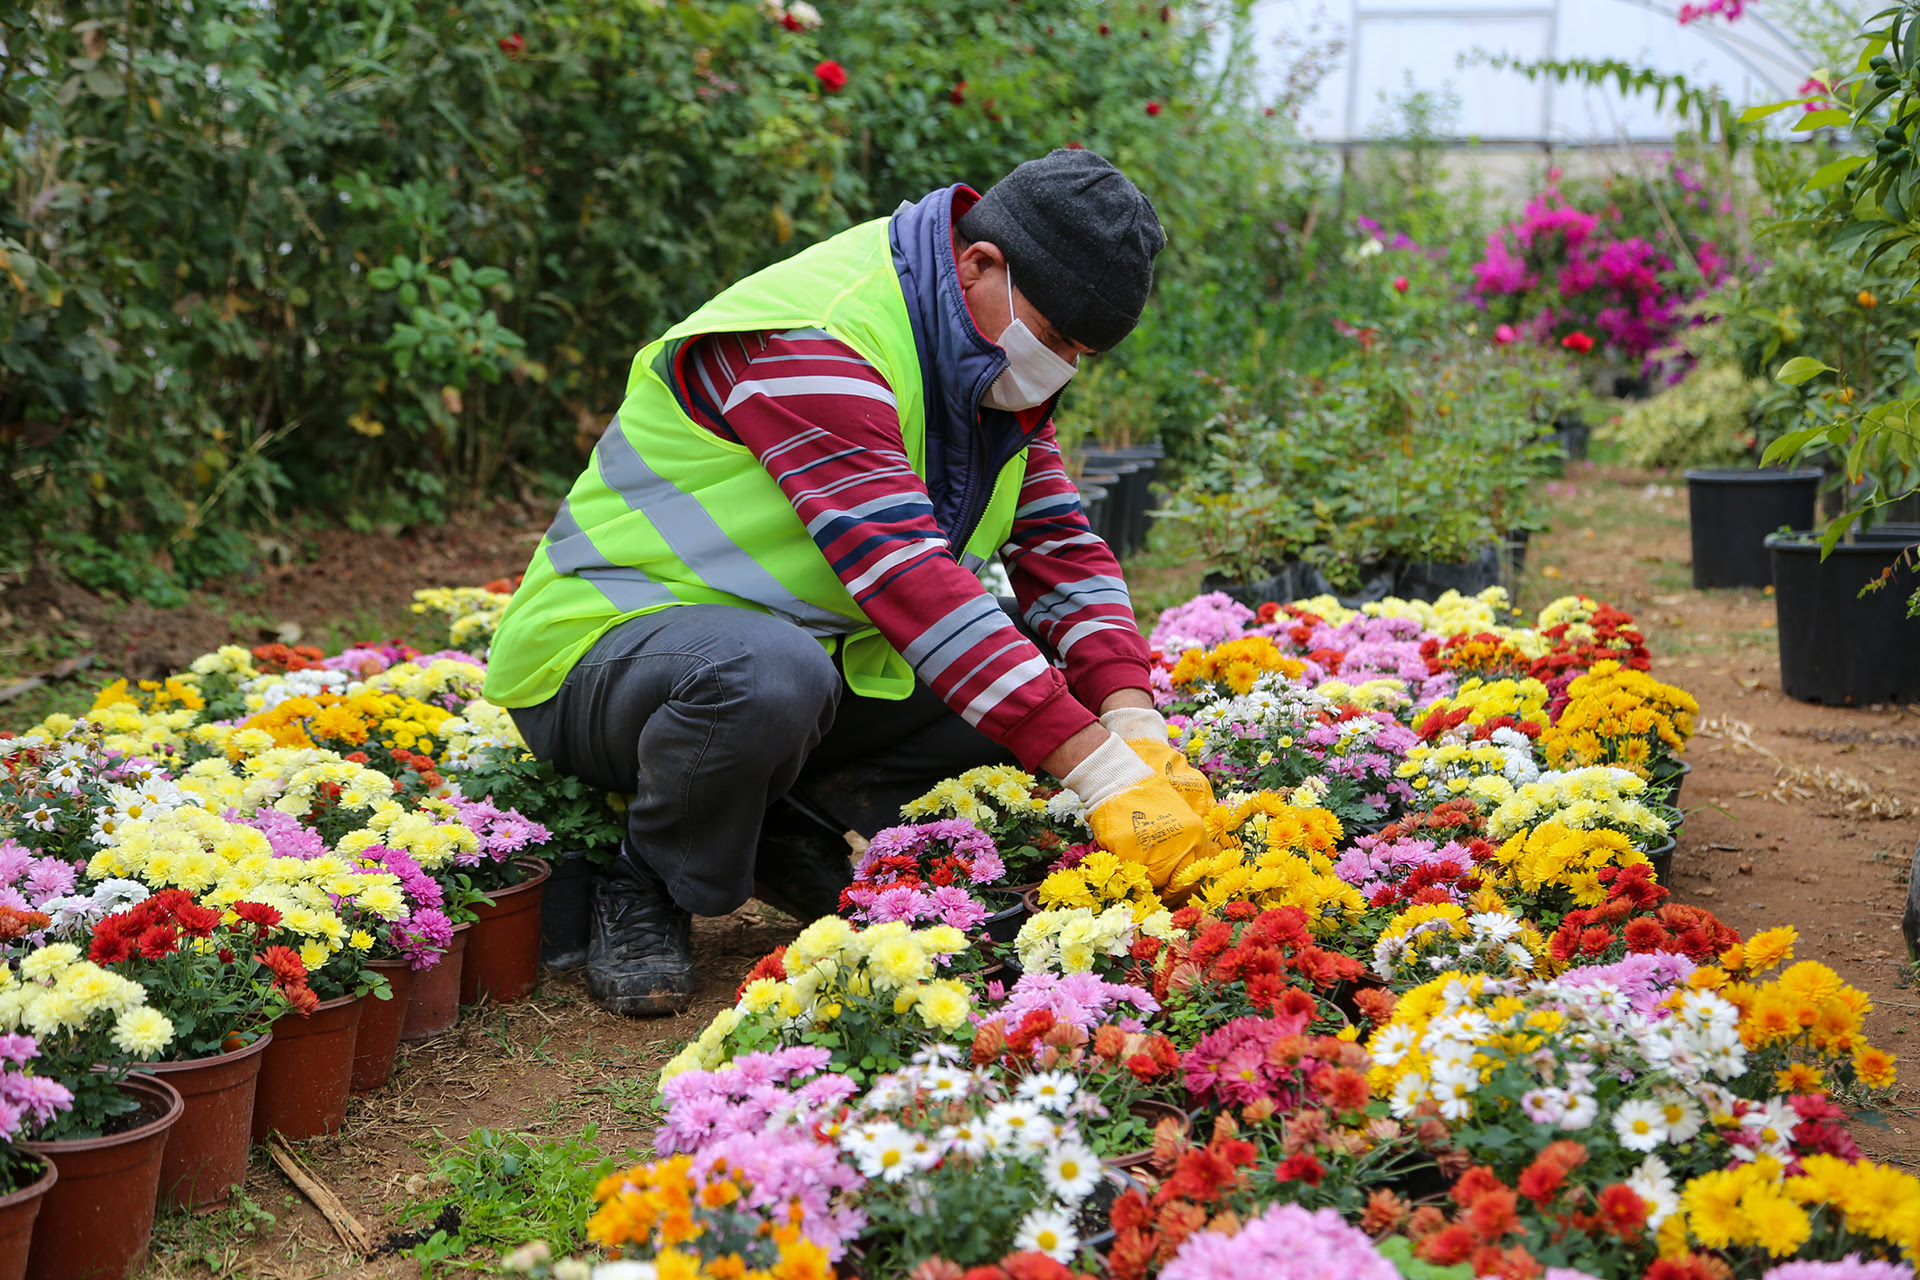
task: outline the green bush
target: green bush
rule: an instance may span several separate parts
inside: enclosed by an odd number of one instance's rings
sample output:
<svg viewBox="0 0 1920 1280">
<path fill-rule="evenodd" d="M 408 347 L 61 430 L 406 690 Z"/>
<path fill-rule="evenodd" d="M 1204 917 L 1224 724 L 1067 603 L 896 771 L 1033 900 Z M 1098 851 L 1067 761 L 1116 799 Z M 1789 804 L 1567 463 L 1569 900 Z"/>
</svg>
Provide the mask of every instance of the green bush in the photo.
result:
<svg viewBox="0 0 1920 1280">
<path fill-rule="evenodd" d="M 314 7 L 217 0 L 80 0 L 60 6 L 0 0 L 9 55 L 0 216 L 0 501 L 14 517 L 0 533 L 0 571 L 40 557 L 82 580 L 157 597 L 245 565 L 249 530 L 301 508 L 355 523 L 432 521 L 495 492 L 554 493 L 569 483 L 620 398 L 633 352 L 729 282 L 838 230 L 954 180 L 985 187 L 1016 162 L 1072 141 L 1102 150 L 1137 174 L 1161 207 L 1172 239 L 1151 321 L 1116 364 L 1157 405 L 1168 386 L 1197 405 L 1193 366 L 1245 344 L 1291 262 L 1284 127 L 1245 108 L 1237 62 L 1219 71 L 1206 31 L 1239 8 L 1038 0 L 1019 5 L 846 2 L 815 31 L 779 21 L 779 8 L 711 0 L 569 0 L 535 7 L 502 0 L 454 6 L 394 0 Z M 1176 406 L 1155 415 L 1154 429 L 1204 416 Z M 845 67 L 844 89 L 815 72 L 829 58 Z"/>
<path fill-rule="evenodd" d="M 1580 402 L 1579 376 L 1572 363 L 1555 353 L 1463 337 L 1431 344 L 1382 345 L 1320 378 L 1298 378 L 1283 387 L 1271 412 L 1230 391 L 1209 436 L 1209 452 L 1175 494 L 1167 514 L 1188 526 L 1209 563 L 1235 581 L 1255 580 L 1296 559 L 1318 567 L 1338 590 L 1352 589 L 1376 566 L 1391 560 L 1460 563 L 1471 559 L 1510 530 L 1532 527 L 1535 520 L 1528 490 L 1559 454 L 1547 431 L 1556 412 Z"/>
<path fill-rule="evenodd" d="M 1729 465 L 1752 461 L 1755 457 L 1754 404 L 1767 387 L 1763 380 L 1746 377 L 1737 365 L 1726 363 L 1697 365 L 1683 381 L 1625 409 L 1617 421 L 1600 429 L 1601 438 L 1621 444 L 1627 464 L 1647 468 Z"/>
</svg>

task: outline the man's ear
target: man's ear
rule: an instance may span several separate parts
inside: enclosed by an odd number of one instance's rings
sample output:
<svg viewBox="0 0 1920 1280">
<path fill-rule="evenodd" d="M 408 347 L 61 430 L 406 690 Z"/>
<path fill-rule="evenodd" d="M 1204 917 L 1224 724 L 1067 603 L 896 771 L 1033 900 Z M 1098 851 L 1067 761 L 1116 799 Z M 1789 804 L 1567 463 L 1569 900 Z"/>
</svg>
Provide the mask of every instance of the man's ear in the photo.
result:
<svg viewBox="0 0 1920 1280">
<path fill-rule="evenodd" d="M 969 242 L 955 259 L 959 284 L 965 290 L 977 284 L 988 268 L 1005 267 L 1005 258 L 998 246 L 986 241 Z"/>
</svg>

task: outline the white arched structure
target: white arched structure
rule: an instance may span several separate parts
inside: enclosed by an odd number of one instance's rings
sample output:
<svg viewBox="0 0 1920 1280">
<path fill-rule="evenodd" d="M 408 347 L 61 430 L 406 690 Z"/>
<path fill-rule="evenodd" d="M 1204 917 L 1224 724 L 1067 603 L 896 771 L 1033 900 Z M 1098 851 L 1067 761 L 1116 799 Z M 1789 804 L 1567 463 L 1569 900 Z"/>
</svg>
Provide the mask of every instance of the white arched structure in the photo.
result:
<svg viewBox="0 0 1920 1280">
<path fill-rule="evenodd" d="M 1320 40 L 1337 33 L 1347 49 L 1330 62 L 1317 91 L 1300 113 L 1299 125 L 1309 139 L 1327 144 L 1366 141 L 1392 131 L 1391 101 L 1404 96 L 1409 88 L 1450 91 L 1458 106 L 1443 130 L 1446 137 L 1490 147 L 1543 147 L 1662 142 L 1671 139 L 1677 120 L 1671 109 L 1659 109 L 1650 96 L 1530 79 L 1517 73 L 1460 62 L 1477 51 L 1524 60 L 1611 59 L 1683 75 L 1699 86 L 1716 86 L 1735 106 L 1794 97 L 1815 64 L 1763 10 L 1751 6 L 1733 23 L 1713 15 L 1683 26 L 1677 22 L 1678 2 L 1651 0 L 1256 0 L 1252 33 L 1264 97 L 1277 97 L 1284 68 L 1317 20 Z"/>
</svg>

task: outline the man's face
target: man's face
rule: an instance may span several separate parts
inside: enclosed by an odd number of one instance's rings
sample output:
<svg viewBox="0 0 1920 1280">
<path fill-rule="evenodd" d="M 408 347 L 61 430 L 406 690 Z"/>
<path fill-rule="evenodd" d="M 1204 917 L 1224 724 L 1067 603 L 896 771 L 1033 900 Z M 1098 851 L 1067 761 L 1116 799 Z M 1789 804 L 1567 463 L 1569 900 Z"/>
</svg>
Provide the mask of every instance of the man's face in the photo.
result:
<svg viewBox="0 0 1920 1280">
<path fill-rule="evenodd" d="M 1093 353 L 1092 349 L 1063 335 L 1035 308 L 1030 304 L 1016 286 L 1011 288 L 1012 310 L 1008 308 L 1010 280 L 1004 256 L 998 247 L 985 241 L 967 245 L 956 260 L 959 279 L 972 319 L 984 338 L 997 343 L 1008 326 L 1017 318 L 1045 345 L 1064 360 L 1077 364 L 1079 356 Z"/>
</svg>

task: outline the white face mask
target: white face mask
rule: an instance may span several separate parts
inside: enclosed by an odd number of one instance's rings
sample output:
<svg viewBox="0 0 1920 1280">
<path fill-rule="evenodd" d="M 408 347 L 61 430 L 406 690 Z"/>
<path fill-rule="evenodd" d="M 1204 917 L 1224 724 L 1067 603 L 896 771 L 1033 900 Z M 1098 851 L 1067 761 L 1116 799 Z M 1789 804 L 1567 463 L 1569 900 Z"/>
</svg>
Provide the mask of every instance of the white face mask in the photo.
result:
<svg viewBox="0 0 1920 1280">
<path fill-rule="evenodd" d="M 1025 410 L 1044 404 L 1077 373 L 1077 362 L 1068 362 L 1051 350 L 1019 318 L 1013 318 L 997 342 L 1009 359 L 1009 366 L 987 391 L 983 401 L 989 407 L 1011 411 Z M 1013 298 L 1010 272 L 1007 272 L 1008 315 L 1013 316 Z"/>
</svg>

